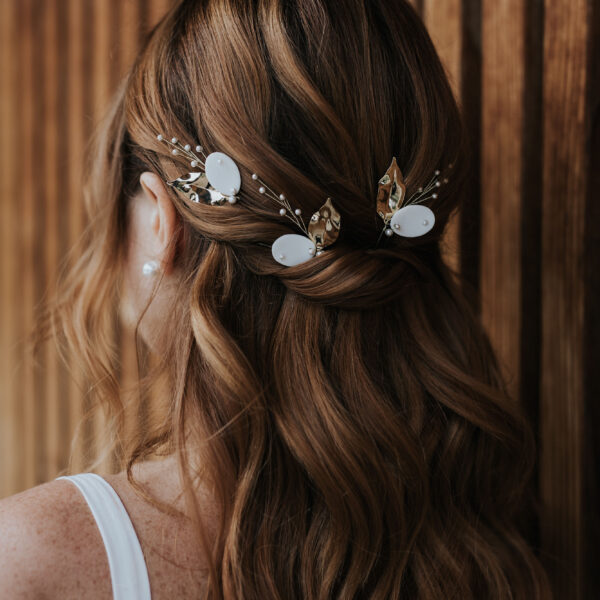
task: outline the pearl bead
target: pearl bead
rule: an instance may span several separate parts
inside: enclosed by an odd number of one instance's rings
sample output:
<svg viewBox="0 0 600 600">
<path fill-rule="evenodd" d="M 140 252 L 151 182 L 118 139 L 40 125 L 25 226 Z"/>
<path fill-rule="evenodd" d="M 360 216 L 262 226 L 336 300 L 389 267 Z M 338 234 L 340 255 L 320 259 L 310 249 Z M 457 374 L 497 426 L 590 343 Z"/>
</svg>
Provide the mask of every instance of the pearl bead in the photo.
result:
<svg viewBox="0 0 600 600">
<path fill-rule="evenodd" d="M 285 208 L 281 208 L 279 211 L 279 213 L 282 217 L 283 216 L 286 214 L 286 210 Z"/>
<path fill-rule="evenodd" d="M 385 235 L 389 237 L 389 236 L 393 235 L 393 231 L 389 228 L 385 230 Z"/>
<path fill-rule="evenodd" d="M 440 171 L 438 170 L 436 170 L 435 173 L 436 176 L 440 174 Z"/>
<path fill-rule="evenodd" d="M 424 225 L 422 226 L 426 226 L 430 223 L 429 222 L 428 220 L 423 220 L 422 224 Z"/>
<path fill-rule="evenodd" d="M 442 181 L 446 184 L 447 184 L 449 180 L 447 179 L 449 178 L 446 178 Z"/>
<path fill-rule="evenodd" d="M 197 145 L 196 147 L 196 151 L 198 152 L 202 152 L 203 151 L 203 147 L 201 145 Z"/>
<path fill-rule="evenodd" d="M 190 162 L 192 167 L 196 167 L 198 166 L 198 162 L 194 160 Z"/>
<path fill-rule="evenodd" d="M 178 150 L 177 149 L 173 149 L 172 152 L 173 155 L 177 155 L 178 154 Z"/>
<path fill-rule="evenodd" d="M 322 250 L 320 250 L 316 252 L 316 255 L 319 256 L 322 254 Z"/>
<path fill-rule="evenodd" d="M 432 198 L 436 199 L 437 197 L 438 199 L 438 195 L 439 194 L 436 193 L 432 194 Z"/>
<path fill-rule="evenodd" d="M 280 194 L 279 197 L 280 200 L 283 201 L 285 200 L 285 198 L 284 194 Z"/>
<path fill-rule="evenodd" d="M 393 226 L 394 228 L 398 230 L 400 229 L 400 225 L 399 223 L 395 223 Z M 391 231 L 389 228 L 388 231 Z"/>
<path fill-rule="evenodd" d="M 234 195 L 232 195 L 228 197 L 228 202 L 231 204 L 235 204 L 237 201 L 237 197 Z"/>
<path fill-rule="evenodd" d="M 150 260 L 152 261 L 145 262 L 143 265 L 142 269 L 143 275 L 147 276 L 155 274 L 158 270 L 159 266 L 157 262 L 158 261 Z"/>
<path fill-rule="evenodd" d="M 187 143 L 184 147 L 184 148 L 186 151 L 190 151 L 191 150 L 191 146 L 188 144 Z"/>
<path fill-rule="evenodd" d="M 158 136 L 157 134 L 157 140 L 159 141 L 163 141 L 163 137 L 160 133 Z"/>
<path fill-rule="evenodd" d="M 173 137 L 171 140 L 172 143 L 175 144 L 179 141 L 178 140 L 176 137 Z"/>
<path fill-rule="evenodd" d="M 311 248 L 309 248 L 308 252 L 310 255 L 314 255 L 315 254 L 315 250 L 312 246 Z"/>
<path fill-rule="evenodd" d="M 281 260 L 285 259 L 285 255 L 283 254 L 279 254 L 279 259 Z"/>
<path fill-rule="evenodd" d="M 301 210 L 298 208 L 296 209 L 294 210 L 296 211 L 294 211 L 296 215 L 300 215 L 301 214 Z"/>
<path fill-rule="evenodd" d="M 259 193 L 264 194 L 265 192 L 265 187 L 261 186 L 260 188 L 259 186 Z"/>
<path fill-rule="evenodd" d="M 418 189 L 418 192 L 422 192 L 423 190 L 422 186 L 421 188 L 420 186 Z"/>
<path fill-rule="evenodd" d="M 438 180 L 435 184 L 436 187 L 440 187 L 441 185 L 441 184 Z"/>
<path fill-rule="evenodd" d="M 257 180 L 258 178 L 257 174 L 255 173 L 253 173 L 251 177 L 252 177 L 253 180 Z"/>
</svg>

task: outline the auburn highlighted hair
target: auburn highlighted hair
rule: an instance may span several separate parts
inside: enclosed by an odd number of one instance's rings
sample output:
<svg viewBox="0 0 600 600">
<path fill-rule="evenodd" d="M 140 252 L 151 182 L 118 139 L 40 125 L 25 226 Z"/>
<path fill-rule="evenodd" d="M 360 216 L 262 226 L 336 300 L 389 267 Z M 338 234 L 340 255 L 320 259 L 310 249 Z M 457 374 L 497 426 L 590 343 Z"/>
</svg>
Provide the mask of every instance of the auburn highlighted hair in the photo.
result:
<svg viewBox="0 0 600 600">
<path fill-rule="evenodd" d="M 84 191 L 88 223 L 77 264 L 60 280 L 60 294 L 40 319 L 39 339 L 52 333 L 86 371 L 93 405 L 108 411 L 117 432 L 122 425 L 123 400 L 114 335 L 127 239 L 129 198 L 139 190 L 139 174 L 150 169 L 166 181 L 190 169 L 157 138 L 158 133 L 230 155 L 240 167 L 242 183 L 238 204 L 218 206 L 191 203 L 168 187 L 180 219 L 174 259 L 181 275 L 172 312 L 164 315 L 165 351 L 138 383 L 143 392 L 163 377 L 169 384 L 164 416 L 139 438 L 120 440 L 124 464 L 134 485 L 133 464 L 153 454 L 174 452 L 201 546 L 210 558 L 205 599 L 345 599 L 550 598 L 546 573 L 518 527 L 535 461 L 535 439 L 519 404 L 511 398 L 486 335 L 465 294 L 463 281 L 441 258 L 440 243 L 448 219 L 460 206 L 469 166 L 463 121 L 443 68 L 424 26 L 408 2 L 379 0 L 185 0 L 177 3 L 153 30 L 119 90 L 92 146 Z M 377 183 L 395 155 L 410 194 L 448 164 L 454 165 L 444 190 L 427 202 L 437 216 L 434 229 L 421 238 L 379 237 L 383 224 L 375 209 Z M 298 233 L 251 179 L 253 172 L 309 216 L 330 196 L 343 217 L 340 237 L 323 255 L 291 268 L 274 261 L 269 245 L 283 233 Z M 208 482 L 222 511 L 213 540 L 206 534 L 195 490 L 199 481 Z"/>
</svg>

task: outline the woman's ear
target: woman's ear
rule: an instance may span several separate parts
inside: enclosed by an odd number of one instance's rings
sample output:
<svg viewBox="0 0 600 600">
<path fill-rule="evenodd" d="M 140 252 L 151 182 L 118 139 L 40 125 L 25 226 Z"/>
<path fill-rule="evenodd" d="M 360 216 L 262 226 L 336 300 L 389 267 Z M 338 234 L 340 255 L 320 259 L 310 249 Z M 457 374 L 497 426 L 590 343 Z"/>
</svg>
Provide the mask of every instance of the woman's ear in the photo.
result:
<svg viewBox="0 0 600 600">
<path fill-rule="evenodd" d="M 169 245 L 176 232 L 179 217 L 163 181 L 157 174 L 147 171 L 141 174 L 140 182 L 145 202 L 147 218 L 144 219 L 148 228 L 147 235 L 148 242 L 154 255 L 161 263 L 162 268 L 168 273 L 172 268 L 173 259 L 176 243 L 169 249 Z"/>
</svg>

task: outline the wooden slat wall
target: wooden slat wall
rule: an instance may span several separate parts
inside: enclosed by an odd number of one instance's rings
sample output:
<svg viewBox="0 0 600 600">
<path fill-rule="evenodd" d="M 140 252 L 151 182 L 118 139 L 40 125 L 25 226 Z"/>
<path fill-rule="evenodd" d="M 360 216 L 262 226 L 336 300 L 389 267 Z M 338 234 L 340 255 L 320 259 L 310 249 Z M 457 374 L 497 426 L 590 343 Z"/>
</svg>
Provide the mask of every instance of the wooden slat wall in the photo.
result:
<svg viewBox="0 0 600 600">
<path fill-rule="evenodd" d="M 545 549 L 557 558 L 557 584 L 577 597 L 584 591 L 584 548 L 582 537 L 592 523 L 584 515 L 586 487 L 592 482 L 584 481 L 584 472 L 591 457 L 585 455 L 584 423 L 590 403 L 600 400 L 589 395 L 584 385 L 584 333 L 586 326 L 586 285 L 591 277 L 597 275 L 598 263 L 588 263 L 590 268 L 586 271 L 585 250 L 586 204 L 595 200 L 587 188 L 590 163 L 588 138 L 591 122 L 588 103 L 595 102 L 595 127 L 598 128 L 598 99 L 587 95 L 592 69 L 587 66 L 594 45 L 598 45 L 598 5 L 595 16 L 591 14 L 591 4 L 584 0 L 572 0 L 568 3 L 548 2 L 544 21 L 543 102 L 544 107 L 543 128 L 543 179 L 539 189 L 543 192 L 541 235 L 542 338 L 541 363 L 540 423 L 542 444 L 540 484 L 548 515 L 542 523 L 542 537 Z M 590 38 L 594 17 L 596 25 L 596 38 Z M 587 310 L 599 309 L 596 301 Z M 600 506 L 595 502 L 596 515 Z"/>
<path fill-rule="evenodd" d="M 448 263 L 462 272 L 515 395 L 526 408 L 538 436 L 539 461 L 535 481 L 543 512 L 539 523 L 532 523 L 531 539 L 549 568 L 557 598 L 600 598 L 594 543 L 600 536 L 598 513 L 598 443 L 591 435 L 598 424 L 600 386 L 594 377 L 598 356 L 598 264 L 600 209 L 593 196 L 600 178 L 600 135 L 598 129 L 600 8 L 591 0 L 413 0 L 439 51 L 467 119 L 474 160 L 472 179 L 464 210 L 449 226 L 444 249 Z M 55 281 L 58 262 L 82 231 L 83 219 L 78 176 L 83 148 L 113 89 L 135 56 L 143 32 L 153 25 L 171 4 L 171 0 L 3 0 L 0 4 L 0 403 L 0 496 L 6 496 L 54 477 L 66 466 L 70 440 L 87 407 L 81 401 L 80 376 L 70 377 L 49 345 L 37 366 L 22 351 L 22 339 L 33 323 L 34 306 Z M 82 466 L 84 452 L 103 425 L 99 419 L 76 442 L 74 470 Z M 135 355 L 129 339 L 123 338 L 121 348 L 124 381 L 135 379 Z M 101 467 L 108 472 L 114 466 L 109 456 Z"/>
</svg>

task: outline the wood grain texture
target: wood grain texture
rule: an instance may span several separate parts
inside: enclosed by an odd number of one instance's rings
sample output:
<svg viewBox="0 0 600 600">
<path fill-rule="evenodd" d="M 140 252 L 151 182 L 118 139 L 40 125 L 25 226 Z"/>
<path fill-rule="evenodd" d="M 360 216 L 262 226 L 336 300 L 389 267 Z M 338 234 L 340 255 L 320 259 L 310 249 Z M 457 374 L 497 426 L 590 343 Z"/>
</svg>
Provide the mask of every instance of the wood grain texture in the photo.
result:
<svg viewBox="0 0 600 600">
<path fill-rule="evenodd" d="M 422 5 L 422 17 L 444 66 L 456 97 L 460 103 L 461 78 L 462 38 L 462 7 L 461 0 L 447 0 L 443 3 L 438 0 L 423 0 Z M 456 272 L 460 272 L 460 213 L 456 213 L 449 220 L 442 243 L 443 256 L 446 263 Z"/>
<path fill-rule="evenodd" d="M 485 0 L 482 4 L 482 134 L 481 177 L 482 191 L 480 287 L 482 319 L 497 352 L 512 393 L 517 396 L 520 372 L 520 334 L 521 320 L 520 305 L 521 283 L 520 273 L 521 241 L 520 218 L 523 200 L 521 190 L 521 165 L 523 132 L 524 51 L 524 18 L 523 3 L 519 0 Z"/>
<path fill-rule="evenodd" d="M 89 60 L 91 49 L 88 42 L 89 3 L 78 0 L 68 0 L 67 7 L 66 27 L 68 43 L 68 50 L 64 67 L 67 74 L 66 80 L 66 103 L 69 115 L 66 123 L 65 134 L 67 139 L 65 176 L 63 181 L 68 192 L 64 202 L 67 215 L 67 244 L 71 248 L 80 236 L 84 226 L 84 214 L 81 190 L 82 179 L 81 175 L 83 154 L 86 141 L 91 129 L 91 118 L 89 113 L 88 74 L 90 70 Z M 80 429 L 81 421 L 85 411 L 84 381 L 80 370 L 75 363 L 67 383 L 68 439 L 72 441 L 72 468 L 76 473 L 83 469 L 83 459 L 86 439 Z M 70 253 L 67 264 L 72 267 L 76 258 Z M 61 468 L 61 474 L 67 465 L 63 464 Z"/>
<path fill-rule="evenodd" d="M 1 449 L 0 468 L 0 494 L 7 495 L 18 489 L 17 471 L 18 467 L 14 451 L 18 447 L 16 403 L 17 398 L 14 368 L 16 361 L 15 341 L 17 334 L 17 307 L 13 293 L 17 273 L 15 255 L 17 223 L 16 210 L 17 206 L 13 199 L 15 175 L 19 157 L 16 150 L 17 124 L 14 118 L 17 97 L 14 91 L 17 77 L 17 68 L 15 52 L 16 36 L 14 28 L 16 6 L 15 2 L 1 2 L 0 7 L 0 223 L 0 246 L 1 250 L 0 269 L 0 377 L 0 445 Z"/>
<path fill-rule="evenodd" d="M 590 4 L 584 0 L 575 0 L 568 2 L 546 2 L 544 29 L 543 94 L 544 116 L 543 182 L 541 276 L 542 302 L 541 308 L 542 320 L 540 423 L 542 446 L 540 474 L 541 492 L 546 512 L 541 527 L 543 545 L 551 561 L 554 586 L 559 598 L 583 598 L 583 540 L 585 524 L 582 518 L 584 483 L 583 429 L 585 414 L 583 378 L 584 300 L 585 296 L 584 245 L 587 173 L 589 162 L 587 139 L 588 126 L 587 86 Z"/>
<path fill-rule="evenodd" d="M 497 353 L 515 399 L 524 404 L 538 438 L 538 468 L 534 481 L 544 511 L 539 522 L 533 523 L 529 537 L 550 569 L 556 598 L 580 599 L 600 597 L 599 569 L 594 568 L 595 542 L 600 530 L 598 515 L 598 442 L 593 438 L 598 425 L 600 388 L 597 376 L 600 292 L 597 273 L 600 244 L 600 206 L 595 197 L 600 181 L 599 89 L 600 85 L 600 8 L 588 0 L 410 0 L 430 32 L 464 112 L 472 147 L 473 169 L 463 209 L 449 225 L 444 242 L 444 257 L 452 268 L 460 271 Z M 101 417 L 87 424 L 82 419 L 88 409 L 85 383 L 75 364 L 66 370 L 49 344 L 36 365 L 23 350 L 23 341 L 33 324 L 36 305 L 55 283 L 61 258 L 76 259 L 68 252 L 85 227 L 81 172 L 85 146 L 115 87 L 130 66 L 145 35 L 169 8 L 172 0 L 2 0 L 0 8 L 0 496 L 9 495 L 55 477 L 66 469 L 70 455 L 75 473 L 83 468 L 85 455 L 105 425 Z M 133 435 L 143 422 L 159 420 L 167 394 L 159 390 L 144 399 L 141 410 L 127 412 L 126 427 Z M 121 379 L 126 388 L 134 385 L 138 374 L 134 341 L 123 331 L 119 338 Z M 113 470 L 114 457 L 107 457 L 100 470 Z"/>
<path fill-rule="evenodd" d="M 59 216 L 61 212 L 58 201 L 59 187 L 59 126 L 64 124 L 60 121 L 59 108 L 59 54 L 61 50 L 58 35 L 59 6 L 57 0 L 50 0 L 44 4 L 46 12 L 43 21 L 42 46 L 45 50 L 43 56 L 44 87 L 43 150 L 43 179 L 45 204 L 44 251 L 44 267 L 47 293 L 52 293 L 54 280 L 56 280 L 60 240 L 64 237 L 59 228 Z M 45 460 L 43 478 L 47 472 L 58 472 L 62 458 L 61 423 L 62 418 L 61 411 L 58 356 L 51 344 L 46 344 L 44 353 L 45 379 L 42 397 L 45 397 L 46 416 L 45 425 L 46 438 L 41 459 Z"/>
<path fill-rule="evenodd" d="M 39 115 L 36 111 L 36 96 L 33 92 L 35 80 L 34 71 L 34 35 L 38 40 L 40 20 L 34 18 L 32 2 L 18 3 L 18 22 L 21 28 L 18 45 L 20 49 L 18 90 L 17 121 L 21 126 L 19 138 L 19 167 L 16 175 L 22 182 L 18 204 L 20 221 L 19 241 L 16 247 L 19 275 L 13 289 L 16 293 L 13 298 L 18 304 L 19 340 L 21 349 L 26 334 L 33 326 L 33 310 L 38 273 L 34 261 L 36 246 L 36 220 L 38 216 L 34 202 L 35 187 L 34 180 L 33 156 L 36 151 L 36 126 L 39 121 Z M 38 444 L 36 433 L 39 422 L 35 409 L 35 378 L 32 358 L 21 350 L 20 354 L 21 362 L 17 376 L 18 385 L 16 403 L 19 408 L 15 425 L 22 444 L 18 473 L 20 487 L 30 487 L 36 483 L 36 451 Z"/>
</svg>

